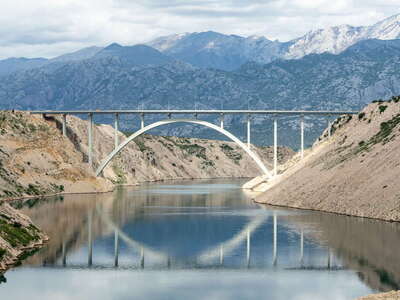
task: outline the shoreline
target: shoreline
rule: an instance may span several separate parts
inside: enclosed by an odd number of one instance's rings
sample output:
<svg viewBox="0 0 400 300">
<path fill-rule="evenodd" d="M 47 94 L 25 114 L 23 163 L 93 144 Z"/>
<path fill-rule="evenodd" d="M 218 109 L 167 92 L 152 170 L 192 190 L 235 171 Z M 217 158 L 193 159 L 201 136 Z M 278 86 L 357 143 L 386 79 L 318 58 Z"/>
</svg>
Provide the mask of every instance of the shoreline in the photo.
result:
<svg viewBox="0 0 400 300">
<path fill-rule="evenodd" d="M 117 187 L 133 187 L 148 183 L 166 182 L 171 181 L 181 181 L 200 180 L 204 180 L 227 179 L 249 179 L 253 177 L 217 177 L 209 178 L 203 177 L 205 178 L 174 178 L 154 180 L 144 181 L 140 183 L 134 184 L 115 184 L 112 190 L 107 191 L 79 192 L 64 192 L 49 194 L 38 195 L 32 196 L 25 196 L 13 198 L 8 198 L 0 199 L 0 202 L 3 201 L 6 203 L 9 203 L 14 201 L 23 200 L 48 198 L 57 196 L 72 195 L 77 195 L 98 194 L 102 194 L 113 193 Z"/>
<path fill-rule="evenodd" d="M 304 211 L 321 212 L 319 213 L 331 214 L 339 216 L 343 216 L 356 218 L 372 220 L 381 222 L 390 223 L 400 223 L 400 221 L 383 219 L 381 218 L 376 218 L 372 217 L 355 215 L 342 213 L 331 211 L 318 209 L 308 208 L 301 208 L 293 206 L 285 205 L 271 204 L 263 202 L 256 201 L 255 197 L 254 199 L 253 197 L 252 201 L 257 204 L 267 206 L 282 208 L 297 210 Z"/>
</svg>

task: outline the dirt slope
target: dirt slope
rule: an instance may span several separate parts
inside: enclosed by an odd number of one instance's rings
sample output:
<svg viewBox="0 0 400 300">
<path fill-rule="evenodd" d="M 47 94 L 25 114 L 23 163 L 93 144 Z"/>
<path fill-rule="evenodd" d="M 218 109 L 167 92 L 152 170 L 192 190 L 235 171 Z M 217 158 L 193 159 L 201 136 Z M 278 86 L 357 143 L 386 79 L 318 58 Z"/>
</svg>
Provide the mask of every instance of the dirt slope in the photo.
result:
<svg viewBox="0 0 400 300">
<path fill-rule="evenodd" d="M 304 160 L 297 164 L 292 164 L 280 178 L 270 183 L 269 189 L 263 194 L 256 198 L 256 202 L 307 209 L 312 209 L 356 216 L 375 218 L 392 221 L 400 221 L 400 187 L 399 183 L 400 173 L 400 97 L 395 97 L 389 101 L 372 103 L 368 106 L 358 115 L 338 119 L 333 126 L 334 135 L 329 140 L 326 132 L 314 146 L 308 151 Z"/>
</svg>

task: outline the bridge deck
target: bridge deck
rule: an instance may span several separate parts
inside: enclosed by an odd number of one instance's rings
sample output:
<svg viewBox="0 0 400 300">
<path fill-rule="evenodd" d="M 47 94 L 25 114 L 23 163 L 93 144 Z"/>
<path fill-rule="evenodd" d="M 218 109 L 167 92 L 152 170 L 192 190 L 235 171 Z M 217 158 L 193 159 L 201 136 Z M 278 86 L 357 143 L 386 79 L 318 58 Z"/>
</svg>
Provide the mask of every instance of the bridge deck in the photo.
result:
<svg viewBox="0 0 400 300">
<path fill-rule="evenodd" d="M 244 114 L 285 115 L 334 115 L 357 114 L 360 112 L 354 111 L 326 111 L 328 110 L 320 111 L 294 110 L 42 110 L 38 111 L 30 111 L 30 113 L 35 114 Z"/>
</svg>

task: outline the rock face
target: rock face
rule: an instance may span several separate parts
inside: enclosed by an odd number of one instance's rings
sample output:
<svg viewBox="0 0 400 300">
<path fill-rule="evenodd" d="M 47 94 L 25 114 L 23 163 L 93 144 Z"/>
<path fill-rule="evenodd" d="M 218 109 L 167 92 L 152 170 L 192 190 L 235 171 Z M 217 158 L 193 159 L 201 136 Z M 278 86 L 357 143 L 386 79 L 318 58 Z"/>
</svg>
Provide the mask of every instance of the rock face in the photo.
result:
<svg viewBox="0 0 400 300">
<path fill-rule="evenodd" d="M 32 224 L 31 220 L 26 216 L 20 213 L 2 200 L 0 203 L 0 274 L 12 265 L 14 265 L 32 254 L 48 240 L 47 236 L 41 232 L 39 228 Z"/>
<path fill-rule="evenodd" d="M 366 107 L 358 116 L 338 118 L 333 126 L 334 135 L 328 140 L 326 132 L 307 154 L 304 160 L 290 168 L 279 178 L 271 183 L 267 191 L 256 199 L 257 202 L 307 209 L 312 209 L 356 216 L 374 218 L 391 221 L 400 221 L 400 192 L 398 182 L 400 174 L 400 97 L 394 97 L 390 101 L 373 103 Z"/>
<path fill-rule="evenodd" d="M 20 112 L 13 113 L 7 112 L 0 112 L 0 198 L 17 198 L 27 196 L 34 196 L 64 192 L 99 192 L 110 191 L 113 187 L 111 183 L 104 179 L 94 177 L 87 164 L 83 162 L 84 156 L 69 139 L 62 136 L 52 120 L 45 120 L 40 116 L 35 116 Z"/>
<path fill-rule="evenodd" d="M 49 117 L 44 120 L 42 116 L 19 112 L 0 112 L 0 198 L 14 198 L 59 193 L 103 192 L 113 190 L 113 184 L 138 184 L 143 182 L 172 179 L 211 178 L 226 177 L 253 177 L 261 174 L 256 165 L 249 156 L 235 144 L 230 142 L 145 135 L 134 140 L 114 158 L 104 171 L 104 178 L 96 177 L 86 162 L 88 157 L 87 121 L 74 117 L 67 117 L 67 137 L 62 136 L 60 119 Z M 93 129 L 94 137 L 94 166 L 97 167 L 100 163 L 114 148 L 114 129 L 107 125 L 95 125 Z M 272 160 L 272 148 L 253 148 L 269 167 Z M 293 155 L 293 151 L 286 148 L 279 148 L 279 160 L 282 164 Z M 124 134 L 119 132 L 120 143 L 126 138 Z"/>
</svg>

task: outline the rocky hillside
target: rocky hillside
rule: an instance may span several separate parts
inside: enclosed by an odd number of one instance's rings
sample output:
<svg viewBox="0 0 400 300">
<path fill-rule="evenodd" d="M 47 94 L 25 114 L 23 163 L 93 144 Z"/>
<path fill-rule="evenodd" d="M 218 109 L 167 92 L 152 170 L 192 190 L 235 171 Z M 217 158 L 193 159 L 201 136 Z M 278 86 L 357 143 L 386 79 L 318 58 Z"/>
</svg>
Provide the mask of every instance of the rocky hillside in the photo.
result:
<svg viewBox="0 0 400 300">
<path fill-rule="evenodd" d="M 17 198 L 23 196 L 33 196 L 65 192 L 91 192 L 108 191 L 112 189 L 112 184 L 106 180 L 94 177 L 87 164 L 83 163 L 84 157 L 83 153 L 76 148 L 70 140 L 62 136 L 54 123 L 39 116 L 35 116 L 20 112 L 0 112 L 0 198 Z"/>
<path fill-rule="evenodd" d="M 378 101 L 369 105 L 359 115 L 339 118 L 334 124 L 333 128 L 334 134 L 329 140 L 326 132 L 307 154 L 306 158 L 301 162 L 288 169 L 280 178 L 269 183 L 269 189 L 262 195 L 255 200 L 258 202 L 307 209 L 312 209 L 356 216 L 375 218 L 391 221 L 400 221 L 400 192 L 398 182 L 400 174 L 400 97 L 394 97 L 388 101 Z"/>
<path fill-rule="evenodd" d="M 0 198 L 14 198 L 56 193 L 101 192 L 113 190 L 113 184 L 138 184 L 142 182 L 172 179 L 210 178 L 223 177 L 251 177 L 261 174 L 254 162 L 234 143 L 228 142 L 144 135 L 128 145 L 112 162 L 104 171 L 105 178 L 96 178 L 87 163 L 87 122 L 75 117 L 67 117 L 67 137 L 63 137 L 60 131 L 60 120 L 50 117 L 43 120 L 42 116 L 19 112 L 0 112 Z M 114 148 L 114 129 L 107 125 L 95 125 L 94 130 L 94 163 L 96 167 Z M 272 148 L 256 148 L 257 153 L 269 164 L 272 160 Z M 280 148 L 279 155 L 281 164 L 292 156 L 293 152 L 286 148 Z M 119 132 L 120 141 L 125 140 L 125 135 Z"/>
<path fill-rule="evenodd" d="M 39 248 L 48 240 L 47 236 L 41 232 L 39 228 L 32 224 L 31 220 L 26 216 L 15 210 L 8 204 L 0 200 L 0 284 L 2 280 L 1 273 L 11 266 L 18 263 L 35 252 Z"/>
</svg>

